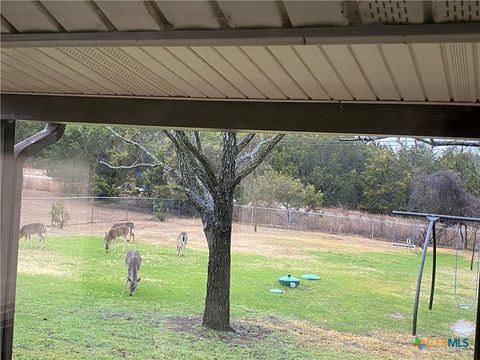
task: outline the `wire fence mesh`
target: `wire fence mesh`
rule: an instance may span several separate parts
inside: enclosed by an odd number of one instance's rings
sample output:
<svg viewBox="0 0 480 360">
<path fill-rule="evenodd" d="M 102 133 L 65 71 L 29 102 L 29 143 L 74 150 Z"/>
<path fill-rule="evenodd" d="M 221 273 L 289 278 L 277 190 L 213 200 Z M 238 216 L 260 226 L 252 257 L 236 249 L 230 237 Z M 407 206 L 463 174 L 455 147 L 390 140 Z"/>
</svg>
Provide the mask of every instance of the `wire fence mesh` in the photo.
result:
<svg viewBox="0 0 480 360">
<path fill-rule="evenodd" d="M 239 223 L 267 227 L 274 227 L 302 231 L 308 231 L 347 235 L 354 235 L 402 244 L 416 244 L 424 237 L 423 232 L 426 226 L 426 221 L 416 221 L 386 216 L 382 217 L 342 215 L 326 212 L 309 212 L 284 209 L 234 205 L 233 221 Z M 156 220 L 163 221 L 169 218 L 192 218 L 200 216 L 190 203 L 181 200 L 154 198 L 112 197 L 40 197 L 40 198 L 22 198 L 22 224 L 39 222 L 52 226 L 51 208 L 54 203 L 62 202 L 69 213 L 69 225 L 92 223 L 113 223 L 121 221 L 141 221 Z M 454 247 L 458 237 L 455 227 L 446 227 L 438 226 L 437 238 L 439 246 Z M 469 240 L 474 238 L 474 229 L 467 230 Z"/>
</svg>

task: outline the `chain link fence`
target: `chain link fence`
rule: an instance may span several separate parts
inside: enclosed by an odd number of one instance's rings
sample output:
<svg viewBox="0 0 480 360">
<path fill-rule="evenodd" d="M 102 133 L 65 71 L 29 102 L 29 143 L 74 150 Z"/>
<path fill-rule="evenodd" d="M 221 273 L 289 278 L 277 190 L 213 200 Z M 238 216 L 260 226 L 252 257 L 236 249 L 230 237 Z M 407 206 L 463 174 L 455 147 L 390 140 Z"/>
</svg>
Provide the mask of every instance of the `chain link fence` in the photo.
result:
<svg viewBox="0 0 480 360">
<path fill-rule="evenodd" d="M 39 198 L 22 198 L 22 224 L 36 222 L 40 222 L 48 225 L 52 225 L 51 209 L 54 204 L 62 203 L 67 211 L 69 216 L 68 224 L 72 225 L 92 223 L 112 223 L 120 221 L 139 221 L 158 220 L 162 221 L 169 217 L 189 217 L 187 218 L 199 217 L 196 211 L 189 203 L 182 201 L 169 199 L 149 198 L 105 197 L 43 197 Z"/>
<path fill-rule="evenodd" d="M 301 231 L 310 231 L 336 234 L 360 236 L 377 240 L 389 241 L 401 244 L 416 244 L 424 238 L 427 221 L 412 221 L 385 216 L 381 219 L 370 216 L 341 215 L 327 212 L 309 212 L 281 209 L 277 209 L 236 205 L 234 209 L 234 221 L 259 226 L 276 227 Z M 455 243 L 458 239 L 457 229 L 453 226 L 449 227 L 437 226 L 437 244 L 446 247 L 455 247 Z M 467 230 L 469 242 L 467 247 L 471 247 L 476 234 L 474 228 Z"/>
<path fill-rule="evenodd" d="M 397 219 L 393 217 L 341 215 L 327 212 L 308 212 L 274 208 L 270 208 L 235 205 L 233 217 L 234 222 L 255 226 L 272 227 L 302 231 L 321 232 L 346 235 L 355 235 L 378 240 L 415 244 L 424 237 L 423 232 L 426 226 L 426 222 L 418 221 L 409 221 L 402 218 Z M 156 220 L 163 221 L 169 218 L 198 218 L 199 214 L 190 203 L 179 200 L 151 198 L 103 197 L 40 197 L 40 198 L 22 198 L 22 224 L 37 222 L 41 222 L 47 225 L 52 225 L 51 208 L 54 203 L 62 202 L 69 213 L 69 225 L 93 223 L 113 223 L 121 221 L 141 221 Z M 438 225 L 438 245 L 448 247 L 454 247 L 457 236 L 455 227 L 444 228 Z M 468 229 L 468 238 L 473 239 L 473 229 Z"/>
</svg>

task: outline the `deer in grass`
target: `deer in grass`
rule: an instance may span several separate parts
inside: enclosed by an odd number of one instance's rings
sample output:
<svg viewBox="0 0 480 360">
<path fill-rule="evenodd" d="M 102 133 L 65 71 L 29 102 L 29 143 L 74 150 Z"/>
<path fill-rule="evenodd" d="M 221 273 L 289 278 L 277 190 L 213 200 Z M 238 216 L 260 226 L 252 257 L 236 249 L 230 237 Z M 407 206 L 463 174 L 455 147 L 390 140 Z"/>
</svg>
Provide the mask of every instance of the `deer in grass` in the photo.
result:
<svg viewBox="0 0 480 360">
<path fill-rule="evenodd" d="M 136 290 L 140 281 L 140 277 L 138 277 L 138 273 L 142 262 L 142 260 L 137 250 L 131 250 L 126 254 L 125 261 L 125 265 L 127 269 L 127 278 L 124 290 L 124 293 L 129 286 L 130 295 L 131 297 Z"/>
<path fill-rule="evenodd" d="M 121 226 L 126 226 L 129 228 L 130 232 L 129 240 L 132 240 L 133 243 L 135 243 L 135 235 L 133 231 L 135 227 L 134 223 L 132 222 L 121 222 L 113 225 L 112 224 L 112 228 L 118 227 Z"/>
<path fill-rule="evenodd" d="M 44 234 L 46 233 L 46 226 L 41 223 L 33 223 L 31 224 L 27 224 L 21 227 L 19 234 L 19 240 L 24 237 L 24 247 L 26 244 L 27 237 L 30 241 L 30 247 L 32 247 L 32 242 L 31 235 L 37 234 L 39 238 L 39 242 L 43 242 L 43 247 L 45 243 L 45 239 L 43 235 Z"/>
<path fill-rule="evenodd" d="M 117 237 L 123 237 L 125 241 L 125 248 L 127 248 L 128 242 L 127 236 L 128 236 L 130 232 L 130 228 L 128 226 L 122 225 L 120 226 L 111 228 L 105 235 L 104 242 L 106 252 L 108 252 L 110 245 L 113 240 L 116 240 Z"/>
<path fill-rule="evenodd" d="M 177 252 L 177 256 L 184 256 L 185 249 L 188 239 L 188 234 L 185 232 L 181 232 L 177 237 L 177 243 L 176 248 Z"/>
</svg>

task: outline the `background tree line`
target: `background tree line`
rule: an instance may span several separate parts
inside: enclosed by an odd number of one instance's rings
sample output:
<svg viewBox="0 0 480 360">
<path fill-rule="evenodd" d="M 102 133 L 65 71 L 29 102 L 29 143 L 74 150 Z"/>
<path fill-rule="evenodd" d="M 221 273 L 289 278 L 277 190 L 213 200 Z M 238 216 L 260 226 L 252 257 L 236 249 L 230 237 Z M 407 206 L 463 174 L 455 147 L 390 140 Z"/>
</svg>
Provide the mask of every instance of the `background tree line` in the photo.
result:
<svg viewBox="0 0 480 360">
<path fill-rule="evenodd" d="M 392 139 L 374 143 L 342 142 L 339 137 L 295 134 L 286 136 L 275 148 L 265 162 L 240 184 L 235 193 L 235 202 L 243 204 L 294 209 L 315 210 L 321 207 L 337 207 L 374 213 L 388 213 L 394 210 L 418 209 L 419 204 L 412 204 L 412 194 L 416 195 L 425 184 L 427 177 L 435 176 L 443 171 L 449 171 L 457 176 L 466 193 L 480 199 L 480 154 L 478 148 L 452 147 L 433 148 L 426 143 Z M 167 198 L 185 198 L 167 183 L 165 170 L 147 165 L 133 168 L 113 169 L 103 164 L 108 163 L 114 165 L 147 163 L 144 152 L 130 146 L 104 127 L 69 125 L 62 140 L 31 161 L 36 166 L 45 168 L 51 176 L 67 181 L 85 182 L 85 191 L 100 196 L 136 195 L 140 188 L 146 195 Z M 175 151 L 170 141 L 156 129 L 116 129 L 124 137 L 134 139 L 155 152 L 155 156 L 167 163 L 175 160 Z M 205 150 L 212 156 L 216 153 L 220 136 L 218 132 L 206 132 L 201 135 Z M 44 124 L 32 122 L 20 122 L 17 131 L 18 140 L 25 138 L 42 128 Z M 75 176 L 75 167 L 79 175 Z"/>
</svg>

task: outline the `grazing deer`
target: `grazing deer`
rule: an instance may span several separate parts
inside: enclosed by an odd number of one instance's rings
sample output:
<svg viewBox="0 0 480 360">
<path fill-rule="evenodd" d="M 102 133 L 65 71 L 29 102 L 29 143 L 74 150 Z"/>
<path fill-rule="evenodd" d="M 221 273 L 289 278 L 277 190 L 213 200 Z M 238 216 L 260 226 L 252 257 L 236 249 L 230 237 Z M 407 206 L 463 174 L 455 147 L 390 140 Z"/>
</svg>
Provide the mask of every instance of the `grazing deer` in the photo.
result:
<svg viewBox="0 0 480 360">
<path fill-rule="evenodd" d="M 140 277 L 138 277 L 138 272 L 139 272 L 142 260 L 137 250 L 131 250 L 126 254 L 125 261 L 125 265 L 127 268 L 127 278 L 124 290 L 124 293 L 129 285 L 130 294 L 131 297 L 136 290 L 140 281 Z"/>
<path fill-rule="evenodd" d="M 32 247 L 32 244 L 31 235 L 37 234 L 39 238 L 39 242 L 43 242 L 43 247 L 45 243 L 45 239 L 43 235 L 46 231 L 46 226 L 41 223 L 33 223 L 31 224 L 27 224 L 21 227 L 19 234 L 19 240 L 24 237 L 24 246 L 25 246 L 27 238 L 30 240 L 30 247 Z"/>
<path fill-rule="evenodd" d="M 112 241 L 116 239 L 118 237 L 123 237 L 125 241 L 126 249 L 127 247 L 127 242 L 128 244 L 127 235 L 128 237 L 130 231 L 129 227 L 123 225 L 121 226 L 115 227 L 110 229 L 106 234 L 104 239 L 104 243 L 106 252 L 108 252 L 108 250 Z"/>
<path fill-rule="evenodd" d="M 131 239 L 134 244 L 135 242 L 135 235 L 133 231 L 135 227 L 134 223 L 132 222 L 121 222 L 113 225 L 112 228 L 118 227 L 121 226 L 126 226 L 130 229 L 130 233 L 129 240 Z"/>
<path fill-rule="evenodd" d="M 177 237 L 177 243 L 176 247 L 177 251 L 177 256 L 184 256 L 185 249 L 188 239 L 188 234 L 185 232 L 181 232 Z"/>
</svg>

